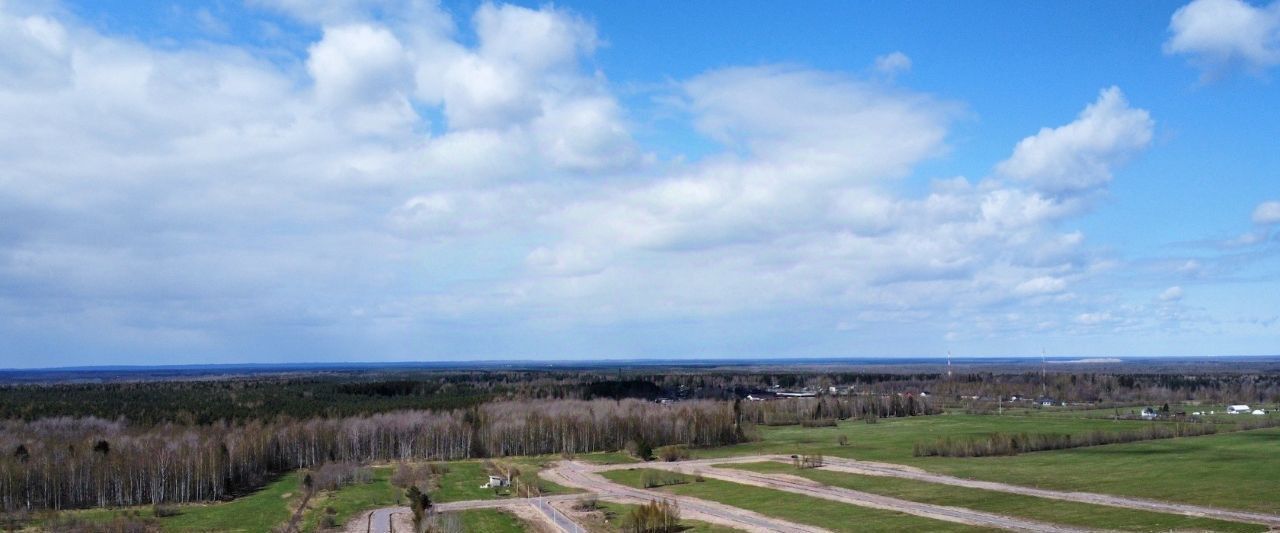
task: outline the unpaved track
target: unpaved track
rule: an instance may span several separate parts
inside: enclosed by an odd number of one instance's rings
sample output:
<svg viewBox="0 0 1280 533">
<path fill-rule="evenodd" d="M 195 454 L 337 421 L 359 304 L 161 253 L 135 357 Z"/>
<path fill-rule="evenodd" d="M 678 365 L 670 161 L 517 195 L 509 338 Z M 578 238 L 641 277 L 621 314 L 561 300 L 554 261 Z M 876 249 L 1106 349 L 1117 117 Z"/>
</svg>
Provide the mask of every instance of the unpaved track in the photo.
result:
<svg viewBox="0 0 1280 533">
<path fill-rule="evenodd" d="M 752 511 L 695 498 L 633 488 L 612 482 L 593 472 L 590 465 L 573 461 L 562 461 L 553 468 L 543 470 L 540 474 L 544 478 L 559 484 L 593 492 L 601 499 L 626 503 L 636 503 L 666 499 L 678 502 L 683 517 L 724 525 L 752 533 L 780 532 L 785 533 L 830 533 L 823 529 L 794 523 L 766 516 Z"/>
<path fill-rule="evenodd" d="M 1094 493 L 1050 490 L 996 482 L 974 480 L 927 472 L 911 467 L 859 461 L 848 459 L 827 457 L 823 469 L 857 474 L 903 478 L 919 481 L 1032 496 L 1044 498 L 1196 517 L 1208 518 L 1265 525 L 1273 529 L 1280 528 L 1280 515 L 1226 509 L 1137 498 Z M 791 462 L 790 457 L 782 455 L 757 455 L 663 463 L 648 463 L 644 465 L 679 471 L 683 464 L 690 473 L 699 468 L 722 473 L 725 469 L 708 468 L 712 465 L 719 464 L 770 461 Z M 600 465 L 596 470 L 626 469 L 636 465 Z M 727 469 L 736 472 L 743 471 Z"/>
<path fill-rule="evenodd" d="M 497 508 L 518 511 L 518 515 L 524 517 L 537 517 L 553 530 L 565 533 L 573 533 L 584 530 L 558 512 L 551 512 L 546 506 L 552 502 L 578 499 L 581 495 L 559 495 L 540 498 L 522 498 L 486 500 L 476 500 L 441 503 L 434 506 L 438 512 L 448 512 L 478 509 Z M 346 529 L 346 533 L 406 533 L 410 530 L 403 527 L 401 519 L 412 514 L 408 507 L 401 506 L 375 509 L 367 513 L 365 518 L 352 522 Z M 525 512 L 525 509 L 532 509 L 533 513 Z"/>
<path fill-rule="evenodd" d="M 1045 498 L 1188 516 L 1208 518 L 1265 525 L 1273 529 L 1280 528 L 1280 515 L 1226 509 L 1096 493 L 1048 490 L 996 482 L 980 481 L 924 472 L 913 469 L 902 469 L 880 464 L 866 464 L 848 459 L 827 459 L 828 466 L 824 469 L 860 474 L 898 477 L 926 482 L 939 483 L 978 489 L 1012 493 Z M 774 460 L 790 460 L 783 456 Z"/>
<path fill-rule="evenodd" d="M 742 470 L 714 468 L 704 461 L 690 462 L 652 463 L 642 466 L 699 475 L 731 482 L 784 491 L 853 505 L 916 515 L 921 517 L 976 526 L 1014 531 L 1057 533 L 1084 533 L 1092 530 L 961 508 L 922 503 L 848 489 L 823 485 L 804 478 L 782 474 L 761 474 Z"/>
</svg>

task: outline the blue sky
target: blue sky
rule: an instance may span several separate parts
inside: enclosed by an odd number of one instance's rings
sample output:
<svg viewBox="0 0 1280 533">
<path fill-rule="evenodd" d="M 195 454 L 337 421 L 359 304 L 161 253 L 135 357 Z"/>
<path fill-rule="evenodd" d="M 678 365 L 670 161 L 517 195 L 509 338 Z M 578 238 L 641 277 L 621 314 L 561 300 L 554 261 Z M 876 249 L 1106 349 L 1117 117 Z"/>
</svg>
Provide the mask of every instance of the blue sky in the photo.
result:
<svg viewBox="0 0 1280 533">
<path fill-rule="evenodd" d="M 851 3 L 528 3 L 266 0 L 210 2 L 4 0 L 0 13 L 0 367 L 170 363 L 782 356 L 1024 355 L 1185 355 L 1276 354 L 1280 344 L 1280 2 Z"/>
</svg>

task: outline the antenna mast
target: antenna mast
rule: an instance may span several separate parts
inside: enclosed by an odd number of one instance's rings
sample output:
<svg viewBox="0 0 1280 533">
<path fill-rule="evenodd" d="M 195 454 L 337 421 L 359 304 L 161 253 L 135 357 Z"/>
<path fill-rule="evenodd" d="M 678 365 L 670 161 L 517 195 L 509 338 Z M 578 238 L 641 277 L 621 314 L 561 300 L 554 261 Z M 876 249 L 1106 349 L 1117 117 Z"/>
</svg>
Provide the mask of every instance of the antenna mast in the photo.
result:
<svg viewBox="0 0 1280 533">
<path fill-rule="evenodd" d="M 1042 371 L 1041 375 L 1042 387 L 1042 398 L 1047 397 L 1046 369 L 1046 363 L 1045 350 L 1042 346 Z"/>
<path fill-rule="evenodd" d="M 952 350 L 947 350 L 947 377 L 950 379 L 952 376 L 951 352 Z"/>
</svg>

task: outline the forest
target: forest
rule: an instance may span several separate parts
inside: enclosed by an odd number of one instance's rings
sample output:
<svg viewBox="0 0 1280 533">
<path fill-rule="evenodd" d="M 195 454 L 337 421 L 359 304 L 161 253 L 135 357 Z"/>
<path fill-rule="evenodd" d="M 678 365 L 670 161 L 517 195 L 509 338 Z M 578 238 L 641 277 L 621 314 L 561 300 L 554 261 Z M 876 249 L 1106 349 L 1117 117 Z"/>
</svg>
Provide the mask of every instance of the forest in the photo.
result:
<svg viewBox="0 0 1280 533">
<path fill-rule="evenodd" d="M 1043 393 L 1062 401 L 1098 406 L 1140 401 L 1273 402 L 1280 398 L 1280 379 L 1264 370 L 1211 373 L 1100 372 L 1061 368 L 1041 374 L 1025 367 L 972 369 L 950 375 L 921 368 L 757 368 L 566 370 L 395 371 L 202 377 L 194 379 L 0 385 L 0 509 L 58 509 L 221 500 L 249 491 L 286 472 L 328 464 L 460 459 L 659 448 L 664 446 L 713 447 L 752 440 L 758 426 L 800 424 L 826 427 L 840 420 L 933 415 L 948 407 L 975 410 L 982 400 Z M 922 454 L 968 454 L 976 443 L 939 442 Z M 1020 450 L 1064 445 L 1046 437 L 1024 441 L 991 437 Z M 815 397 L 750 402 L 786 390 L 807 392 Z"/>
</svg>

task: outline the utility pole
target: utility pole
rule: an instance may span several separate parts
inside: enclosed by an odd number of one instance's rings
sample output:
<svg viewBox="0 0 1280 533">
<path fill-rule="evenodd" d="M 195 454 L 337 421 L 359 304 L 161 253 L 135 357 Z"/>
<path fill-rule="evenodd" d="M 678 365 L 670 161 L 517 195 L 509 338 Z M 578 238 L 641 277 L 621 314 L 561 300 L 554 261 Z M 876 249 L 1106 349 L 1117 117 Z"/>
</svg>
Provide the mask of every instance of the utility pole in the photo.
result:
<svg viewBox="0 0 1280 533">
<path fill-rule="evenodd" d="M 1042 370 L 1041 374 L 1042 388 L 1042 398 L 1047 398 L 1046 366 L 1046 361 L 1045 350 L 1042 346 Z"/>
<path fill-rule="evenodd" d="M 949 380 L 952 376 L 951 350 L 947 350 L 947 376 Z"/>
</svg>

